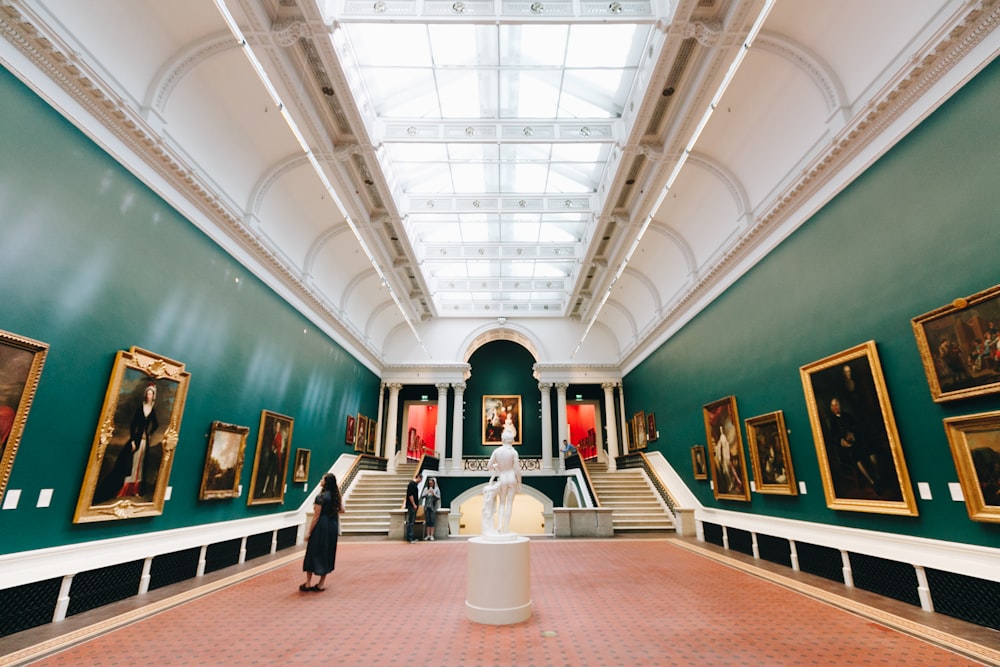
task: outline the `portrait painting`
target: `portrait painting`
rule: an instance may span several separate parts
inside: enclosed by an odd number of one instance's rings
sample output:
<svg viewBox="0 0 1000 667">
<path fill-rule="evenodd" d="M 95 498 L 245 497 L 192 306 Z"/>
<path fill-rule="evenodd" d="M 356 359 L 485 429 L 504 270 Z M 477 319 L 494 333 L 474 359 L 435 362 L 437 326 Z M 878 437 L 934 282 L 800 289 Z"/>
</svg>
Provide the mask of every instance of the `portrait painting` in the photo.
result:
<svg viewBox="0 0 1000 667">
<path fill-rule="evenodd" d="M 940 402 L 1000 392 L 1000 284 L 968 297 L 957 298 L 953 302 L 913 319 L 912 325 L 933 401 Z"/>
<path fill-rule="evenodd" d="M 190 376 L 184 369 L 184 364 L 133 346 L 129 351 L 120 351 L 116 354 L 74 517 L 74 523 L 82 523 L 161 515 L 179 435 Z"/>
<path fill-rule="evenodd" d="M 792 466 L 783 411 L 776 411 L 745 420 L 748 445 L 750 452 L 756 492 L 766 494 L 797 495 L 798 491 Z"/>
<path fill-rule="evenodd" d="M 658 432 L 656 426 L 655 414 L 651 412 L 647 414 L 646 420 L 647 422 L 647 442 L 653 442 L 658 440 Z"/>
<path fill-rule="evenodd" d="M 515 431 L 514 446 L 522 443 L 521 395 L 484 395 L 482 401 L 482 444 L 487 445 L 502 445 L 501 437 L 505 424 L 509 420 Z"/>
<path fill-rule="evenodd" d="M 944 424 L 969 517 L 974 521 L 1000 523 L 1000 410 L 986 413 L 945 419 Z"/>
<path fill-rule="evenodd" d="M 211 426 L 209 434 L 205 465 L 199 495 L 199 500 L 208 500 L 238 497 L 246 443 L 249 427 L 214 421 Z"/>
<path fill-rule="evenodd" d="M 369 418 L 368 423 L 368 432 L 365 451 L 370 454 L 374 454 L 376 450 L 376 443 L 378 423 L 375 419 Z"/>
<path fill-rule="evenodd" d="M 293 418 L 266 410 L 262 410 L 256 452 L 248 497 L 248 505 L 272 503 L 283 503 L 293 429 Z"/>
<path fill-rule="evenodd" d="M 691 447 L 691 453 L 694 479 L 699 480 L 704 480 L 708 479 L 708 471 L 705 452 L 705 447 L 700 445 L 696 445 Z"/>
<path fill-rule="evenodd" d="M 39 381 L 48 350 L 47 344 L 0 330 L 0 501 L 4 496 L 18 448 Z"/>
<path fill-rule="evenodd" d="M 362 453 L 366 451 L 367 445 L 368 423 L 367 417 L 363 416 L 361 413 L 357 413 L 356 420 L 355 451 Z"/>
<path fill-rule="evenodd" d="M 713 485 L 713 492 L 716 499 L 722 499 L 746 501 L 750 500 L 749 484 L 736 404 L 735 396 L 729 396 L 703 406 L 703 416 L 708 447 L 709 466 Z"/>
<path fill-rule="evenodd" d="M 296 450 L 295 461 L 293 468 L 293 483 L 303 483 L 308 482 L 311 450 L 301 448 Z"/>
<path fill-rule="evenodd" d="M 869 341 L 802 367 L 800 371 L 823 483 L 827 506 L 833 509 L 916 516 L 918 512 L 874 340 Z"/>
<path fill-rule="evenodd" d="M 634 450 L 638 450 L 646 448 L 647 444 L 647 425 L 645 413 L 642 411 L 637 411 L 632 417 L 631 421 L 633 426 L 634 444 Z"/>
<path fill-rule="evenodd" d="M 356 423 L 356 419 L 354 415 L 348 415 L 346 419 L 346 430 L 345 443 L 351 445 L 356 445 Z M 357 451 L 357 447 L 354 447 Z"/>
</svg>

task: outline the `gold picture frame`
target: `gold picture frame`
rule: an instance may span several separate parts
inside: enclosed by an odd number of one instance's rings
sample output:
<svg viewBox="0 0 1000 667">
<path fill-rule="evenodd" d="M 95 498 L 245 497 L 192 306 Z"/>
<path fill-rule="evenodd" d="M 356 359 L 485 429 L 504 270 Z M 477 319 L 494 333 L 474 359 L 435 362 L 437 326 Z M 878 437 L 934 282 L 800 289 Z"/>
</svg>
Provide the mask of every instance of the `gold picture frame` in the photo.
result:
<svg viewBox="0 0 1000 667">
<path fill-rule="evenodd" d="M 502 445 L 501 437 L 505 421 L 509 416 L 515 430 L 514 446 L 522 444 L 522 404 L 520 395 L 484 395 L 482 399 L 482 445 Z"/>
<path fill-rule="evenodd" d="M 283 503 L 294 423 L 293 417 L 262 409 L 256 452 L 248 497 L 248 505 L 275 503 Z"/>
<path fill-rule="evenodd" d="M 293 475 L 292 479 L 293 483 L 303 483 L 308 482 L 310 466 L 311 450 L 301 448 L 296 450 L 295 459 L 295 463 L 293 467 Z"/>
<path fill-rule="evenodd" d="M 691 449 L 692 465 L 693 469 L 694 479 L 699 480 L 708 480 L 708 472 L 707 461 L 705 451 L 705 447 L 701 445 L 693 445 Z"/>
<path fill-rule="evenodd" d="M 205 463 L 199 495 L 199 500 L 212 500 L 238 497 L 249 427 L 230 424 L 215 420 L 211 425 Z"/>
<path fill-rule="evenodd" d="M 49 346 L 45 343 L 0 330 L 0 500 L 3 499 L 31 405 L 37 389 Z"/>
<path fill-rule="evenodd" d="M 183 364 L 152 352 L 133 346 L 130 350 L 117 352 L 74 516 L 73 523 L 84 523 L 162 515 L 171 470 L 178 441 L 190 377 Z"/>
<path fill-rule="evenodd" d="M 646 448 L 648 435 L 647 432 L 647 421 L 644 411 L 639 411 L 634 413 L 631 419 L 634 437 L 633 444 L 633 451 L 637 451 Z"/>
<path fill-rule="evenodd" d="M 369 417 L 368 424 L 368 434 L 365 452 L 371 454 L 375 453 L 377 435 L 378 423 L 375 419 Z"/>
<path fill-rule="evenodd" d="M 1000 411 L 944 419 L 944 425 L 957 471 L 969 517 L 974 521 L 1000 523 Z"/>
<path fill-rule="evenodd" d="M 365 453 L 367 448 L 368 418 L 360 413 L 358 413 L 355 422 L 356 426 L 355 445 L 355 451 L 361 453 Z"/>
<path fill-rule="evenodd" d="M 967 297 L 957 298 L 951 303 L 915 318 L 911 322 L 933 400 L 941 402 L 1000 392 L 1000 328 L 1000 284 Z"/>
<path fill-rule="evenodd" d="M 918 516 L 918 511 L 874 341 L 869 341 L 801 367 L 800 371 L 823 483 L 827 506 L 832 509 L 912 516 Z"/>
<path fill-rule="evenodd" d="M 791 459 L 783 412 L 781 410 L 745 419 L 748 447 L 750 452 L 756 492 L 766 494 L 797 495 L 798 491 Z"/>
<path fill-rule="evenodd" d="M 708 447 L 708 457 L 715 499 L 750 501 L 749 482 L 747 472 L 746 460 L 740 430 L 740 424 L 734 395 L 728 396 L 703 406 L 703 416 Z"/>
</svg>

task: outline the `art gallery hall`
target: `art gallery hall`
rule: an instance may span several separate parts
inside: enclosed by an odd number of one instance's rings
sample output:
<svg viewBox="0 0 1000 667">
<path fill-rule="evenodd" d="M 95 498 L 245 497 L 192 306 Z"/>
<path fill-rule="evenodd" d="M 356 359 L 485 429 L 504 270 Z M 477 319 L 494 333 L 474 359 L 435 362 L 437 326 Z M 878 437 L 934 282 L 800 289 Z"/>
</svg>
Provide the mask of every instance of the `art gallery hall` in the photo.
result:
<svg viewBox="0 0 1000 667">
<path fill-rule="evenodd" d="M 765 665 L 1000 665 L 1000 191 L 999 187 L 1000 1 L 981 0 L 0 0 L 0 216 L 5 294 L 0 324 L 0 666 L 325 664 L 454 666 Z M 323 579 L 305 579 L 322 535 L 336 567 Z"/>
</svg>

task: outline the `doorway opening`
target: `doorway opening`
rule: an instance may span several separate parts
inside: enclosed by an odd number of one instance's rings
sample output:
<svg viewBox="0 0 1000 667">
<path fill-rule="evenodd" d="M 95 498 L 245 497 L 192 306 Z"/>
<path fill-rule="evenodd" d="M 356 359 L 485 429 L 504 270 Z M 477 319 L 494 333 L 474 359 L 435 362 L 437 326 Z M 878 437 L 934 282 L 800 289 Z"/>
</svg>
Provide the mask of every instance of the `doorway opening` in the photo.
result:
<svg viewBox="0 0 1000 667">
<path fill-rule="evenodd" d="M 436 445 L 437 439 L 436 435 L 438 410 L 437 405 L 422 401 L 408 401 L 404 403 L 402 430 L 404 436 L 401 440 L 405 448 L 407 460 L 418 461 L 421 456 L 438 456 Z"/>
<path fill-rule="evenodd" d="M 581 457 L 585 460 L 597 460 L 603 449 L 603 441 L 600 435 L 602 430 L 601 423 L 600 407 L 598 401 L 579 400 L 567 404 L 567 430 L 569 442 L 576 446 Z"/>
</svg>

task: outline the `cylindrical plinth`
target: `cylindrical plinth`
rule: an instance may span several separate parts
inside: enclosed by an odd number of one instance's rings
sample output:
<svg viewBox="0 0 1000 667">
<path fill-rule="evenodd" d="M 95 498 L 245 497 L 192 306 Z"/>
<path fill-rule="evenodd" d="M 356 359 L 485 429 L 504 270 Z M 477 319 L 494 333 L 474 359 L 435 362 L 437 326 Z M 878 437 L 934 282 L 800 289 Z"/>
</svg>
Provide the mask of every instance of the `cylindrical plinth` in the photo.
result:
<svg viewBox="0 0 1000 667">
<path fill-rule="evenodd" d="M 468 618 L 474 622 L 495 625 L 513 624 L 529 619 L 532 613 L 530 587 L 530 563 L 529 538 L 517 536 L 512 539 L 492 540 L 487 537 L 477 537 L 468 539 L 467 597 L 466 604 Z"/>
</svg>

